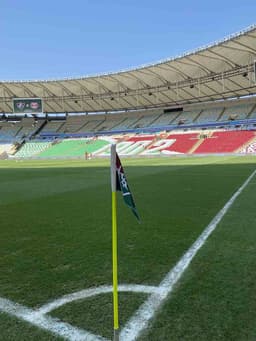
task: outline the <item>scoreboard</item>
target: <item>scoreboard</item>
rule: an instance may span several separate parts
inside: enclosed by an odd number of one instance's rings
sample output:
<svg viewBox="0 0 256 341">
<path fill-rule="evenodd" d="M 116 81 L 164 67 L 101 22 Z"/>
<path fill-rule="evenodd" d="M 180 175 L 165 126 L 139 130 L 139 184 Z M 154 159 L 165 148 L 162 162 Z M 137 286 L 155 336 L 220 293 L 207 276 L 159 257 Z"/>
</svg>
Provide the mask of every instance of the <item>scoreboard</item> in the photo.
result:
<svg viewBox="0 0 256 341">
<path fill-rule="evenodd" d="M 38 98 L 14 98 L 13 101 L 13 112 L 16 113 L 42 113 L 43 111 L 42 103 L 42 99 Z"/>
</svg>

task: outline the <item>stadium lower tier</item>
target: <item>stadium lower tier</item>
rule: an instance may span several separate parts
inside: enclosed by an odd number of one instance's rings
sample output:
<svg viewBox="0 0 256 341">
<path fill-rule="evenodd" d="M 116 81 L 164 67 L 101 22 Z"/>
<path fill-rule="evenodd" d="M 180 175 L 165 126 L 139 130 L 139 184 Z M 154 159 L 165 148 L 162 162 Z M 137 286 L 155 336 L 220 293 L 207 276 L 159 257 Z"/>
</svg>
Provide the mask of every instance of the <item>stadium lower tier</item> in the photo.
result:
<svg viewBox="0 0 256 341">
<path fill-rule="evenodd" d="M 236 131 L 201 131 L 177 133 L 165 133 L 142 135 L 115 135 L 108 137 L 104 136 L 84 139 L 71 139 L 57 140 L 45 142 L 39 141 L 28 141 L 16 149 L 16 152 L 12 157 L 13 151 L 10 144 L 4 144 L 0 145 L 0 155 L 9 155 L 9 157 L 26 158 L 36 157 L 39 158 L 75 158 L 108 157 L 110 154 L 110 147 L 111 143 L 116 143 L 118 153 L 123 156 L 131 156 L 135 155 L 142 156 L 154 156 L 182 154 L 191 154 L 252 153 L 256 153 L 256 134 L 254 131 L 242 130 Z"/>
</svg>

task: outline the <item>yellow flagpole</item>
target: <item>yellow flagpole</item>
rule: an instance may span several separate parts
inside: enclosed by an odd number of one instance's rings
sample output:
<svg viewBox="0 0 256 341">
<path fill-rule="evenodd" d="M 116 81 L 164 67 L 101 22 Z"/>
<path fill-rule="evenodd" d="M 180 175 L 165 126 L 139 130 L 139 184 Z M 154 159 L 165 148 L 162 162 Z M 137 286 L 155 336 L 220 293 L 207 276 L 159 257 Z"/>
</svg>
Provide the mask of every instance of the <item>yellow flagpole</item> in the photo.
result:
<svg viewBox="0 0 256 341">
<path fill-rule="evenodd" d="M 118 314 L 119 316 L 118 305 L 118 267 L 117 244 L 117 211 L 116 188 L 116 145 L 112 143 L 111 148 L 111 177 L 112 199 L 112 261 L 113 283 L 113 314 L 114 336 L 114 341 L 119 341 L 119 319 Z"/>
</svg>

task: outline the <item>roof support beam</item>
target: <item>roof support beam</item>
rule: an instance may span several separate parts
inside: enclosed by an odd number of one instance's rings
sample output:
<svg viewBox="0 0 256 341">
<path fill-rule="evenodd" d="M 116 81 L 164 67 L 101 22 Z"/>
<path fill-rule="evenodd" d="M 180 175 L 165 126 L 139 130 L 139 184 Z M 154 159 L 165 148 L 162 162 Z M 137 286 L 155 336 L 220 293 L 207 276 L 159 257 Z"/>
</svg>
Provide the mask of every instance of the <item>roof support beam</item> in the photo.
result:
<svg viewBox="0 0 256 341">
<path fill-rule="evenodd" d="M 242 42 L 235 40 L 231 42 L 240 46 L 244 47 L 249 51 L 254 53 L 254 54 L 256 53 L 256 49 L 253 48 L 244 43 L 240 43 Z"/>
<path fill-rule="evenodd" d="M 239 66 L 239 65 L 233 62 L 227 58 L 218 53 L 211 50 L 208 50 L 207 53 L 210 53 L 218 57 L 218 58 L 211 56 L 205 55 L 199 52 L 198 55 L 200 55 L 200 57 L 202 57 L 214 60 L 221 61 L 231 67 L 231 68 Z"/>
</svg>

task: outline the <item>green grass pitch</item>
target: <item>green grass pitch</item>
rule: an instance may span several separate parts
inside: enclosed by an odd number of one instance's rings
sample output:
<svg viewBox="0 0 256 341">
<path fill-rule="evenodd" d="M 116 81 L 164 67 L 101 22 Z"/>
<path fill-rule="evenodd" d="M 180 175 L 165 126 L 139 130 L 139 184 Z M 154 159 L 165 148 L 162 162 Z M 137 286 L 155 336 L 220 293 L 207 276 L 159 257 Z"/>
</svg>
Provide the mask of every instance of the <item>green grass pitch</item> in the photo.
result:
<svg viewBox="0 0 256 341">
<path fill-rule="evenodd" d="M 88 288 L 112 284 L 111 241 L 111 194 L 109 160 L 80 161 L 0 161 L 0 296 L 32 308 L 38 307 L 64 295 Z M 134 284 L 157 285 L 197 238 L 211 220 L 255 169 L 256 157 L 211 157 L 199 158 L 123 159 L 123 165 L 143 223 L 139 225 L 118 194 L 118 218 L 119 284 Z M 187 269 L 171 295 L 161 308 L 140 339 L 144 341 L 175 340 L 256 340 L 256 273 L 256 212 L 255 207 L 256 179 L 254 178 L 240 195 Z M 108 338 L 112 337 L 112 297 L 110 293 L 71 303 L 50 312 L 51 316 Z M 0 313 L 0 340 L 61 340 L 61 338 L 4 313 Z M 120 322 L 121 328 L 146 298 L 146 294 L 120 293 Z"/>
</svg>

